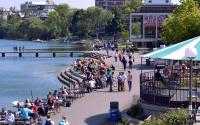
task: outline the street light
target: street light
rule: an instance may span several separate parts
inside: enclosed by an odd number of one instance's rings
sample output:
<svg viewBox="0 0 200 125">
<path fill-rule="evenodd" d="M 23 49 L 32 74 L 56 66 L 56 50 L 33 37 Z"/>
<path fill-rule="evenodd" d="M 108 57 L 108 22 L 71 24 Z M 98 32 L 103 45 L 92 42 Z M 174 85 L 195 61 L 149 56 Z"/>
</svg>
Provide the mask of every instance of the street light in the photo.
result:
<svg viewBox="0 0 200 125">
<path fill-rule="evenodd" d="M 193 47 L 188 47 L 185 52 L 185 57 L 189 59 L 190 61 L 190 72 L 189 87 L 189 108 L 188 106 L 189 110 L 189 125 L 192 125 L 193 124 L 192 119 L 192 74 L 193 76 L 192 71 L 193 73 L 192 69 L 193 71 L 192 66 L 192 60 L 196 57 L 197 53 L 197 50 Z"/>
</svg>

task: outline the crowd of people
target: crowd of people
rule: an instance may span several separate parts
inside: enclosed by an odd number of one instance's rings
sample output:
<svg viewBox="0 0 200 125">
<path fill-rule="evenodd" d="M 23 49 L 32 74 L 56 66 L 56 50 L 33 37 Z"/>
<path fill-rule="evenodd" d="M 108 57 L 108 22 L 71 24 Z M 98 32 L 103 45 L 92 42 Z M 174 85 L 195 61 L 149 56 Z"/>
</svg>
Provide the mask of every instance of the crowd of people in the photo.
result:
<svg viewBox="0 0 200 125">
<path fill-rule="evenodd" d="M 0 121 L 4 120 L 6 124 L 15 124 L 13 123 L 17 120 L 15 119 L 22 120 L 24 123 L 31 122 L 27 124 L 33 124 L 33 125 L 37 124 L 44 125 L 54 125 L 54 122 L 51 120 L 50 119 L 49 111 L 54 110 L 55 107 L 57 102 L 61 104 L 63 100 L 65 95 L 63 95 L 67 93 L 64 87 L 63 86 L 60 90 L 60 92 L 57 92 L 57 90 L 54 91 L 54 93 L 49 92 L 48 96 L 47 94 L 47 99 L 43 99 L 40 97 L 39 97 L 34 101 L 30 101 L 30 99 L 27 99 L 23 102 L 17 102 L 17 104 L 16 106 L 18 110 L 17 111 L 13 111 L 7 110 L 4 108 L 3 107 L 0 113 Z M 60 121 L 59 125 L 69 125 L 68 121 L 66 120 L 66 116 L 63 116 L 62 120 Z M 41 118 L 45 116 L 47 117 L 46 120 Z M 66 93 L 63 92 L 64 90 Z"/>
<path fill-rule="evenodd" d="M 124 91 L 126 90 L 125 85 L 127 82 L 128 86 L 128 90 L 131 91 L 132 85 L 132 80 L 133 76 L 131 71 L 127 71 L 127 76 L 125 72 L 127 67 L 127 63 L 129 64 L 129 69 L 132 69 L 134 60 L 133 52 L 129 50 L 128 49 L 125 53 L 125 50 L 119 51 L 121 50 L 116 50 L 114 56 L 114 58 L 115 62 L 119 61 L 123 64 L 124 72 L 119 72 L 118 76 L 116 78 L 114 72 L 116 68 L 115 68 L 114 64 L 109 65 L 104 62 L 103 59 L 98 59 L 86 57 L 82 59 L 78 59 L 74 62 L 73 66 L 73 70 L 80 73 L 85 75 L 81 82 L 73 86 L 74 90 L 76 90 L 76 88 L 84 88 L 88 93 L 94 91 L 92 90 L 102 88 L 109 87 L 110 92 L 114 91 L 113 88 L 114 85 L 117 85 L 117 90 L 120 91 Z M 21 118 L 24 122 L 29 121 L 32 119 L 34 121 L 42 116 L 47 116 L 46 120 L 44 120 L 39 124 L 46 125 L 54 125 L 54 123 L 50 118 L 49 111 L 56 110 L 57 106 L 65 103 L 68 102 L 68 96 L 72 97 L 75 93 L 68 91 L 70 90 L 63 86 L 58 90 L 53 91 L 55 92 L 49 92 L 46 99 L 39 97 L 34 101 L 30 101 L 30 99 L 26 99 L 23 103 L 19 102 L 17 104 L 18 111 L 16 112 L 6 111 L 4 107 L 2 111 L 4 115 L 1 114 L 1 120 L 3 119 L 8 123 L 12 123 L 14 122 L 16 118 Z M 63 116 L 62 121 L 61 119 L 60 125 L 69 125 L 69 124 L 66 119 L 66 116 Z M 24 50 L 24 47 L 14 47 L 15 50 L 18 51 Z M 126 56 L 128 57 L 128 61 L 127 61 Z"/>
</svg>

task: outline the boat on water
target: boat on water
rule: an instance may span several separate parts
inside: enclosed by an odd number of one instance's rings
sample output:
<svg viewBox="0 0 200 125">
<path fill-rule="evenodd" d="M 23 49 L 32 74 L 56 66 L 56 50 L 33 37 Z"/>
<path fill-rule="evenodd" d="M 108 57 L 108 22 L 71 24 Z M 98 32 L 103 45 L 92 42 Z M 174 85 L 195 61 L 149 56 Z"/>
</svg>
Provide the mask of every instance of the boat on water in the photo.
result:
<svg viewBox="0 0 200 125">
<path fill-rule="evenodd" d="M 45 41 L 38 38 L 38 39 L 32 41 L 37 42 L 44 43 Z"/>
</svg>

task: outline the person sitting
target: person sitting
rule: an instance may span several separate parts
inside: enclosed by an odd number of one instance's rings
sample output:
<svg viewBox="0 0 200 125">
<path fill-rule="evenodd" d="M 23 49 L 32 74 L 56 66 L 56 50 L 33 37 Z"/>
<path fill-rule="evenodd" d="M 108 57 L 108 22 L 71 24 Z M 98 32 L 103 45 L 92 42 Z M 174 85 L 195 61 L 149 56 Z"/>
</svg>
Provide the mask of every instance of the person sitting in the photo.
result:
<svg viewBox="0 0 200 125">
<path fill-rule="evenodd" d="M 162 78 L 160 71 L 161 70 L 157 70 L 156 74 L 155 72 L 155 77 L 158 78 Z"/>
<path fill-rule="evenodd" d="M 60 120 L 59 125 L 69 125 L 69 123 L 66 119 L 66 116 L 63 116 L 61 122 Z"/>
<path fill-rule="evenodd" d="M 28 97 L 25 101 L 25 105 L 29 106 L 27 107 L 31 106 L 31 102 L 29 98 Z"/>
<path fill-rule="evenodd" d="M 53 97 L 49 97 L 47 101 L 47 103 L 50 109 L 54 109 L 55 101 L 54 102 Z"/>
<path fill-rule="evenodd" d="M 38 108 L 34 103 L 31 103 L 31 106 L 27 107 L 30 109 L 34 112 L 37 112 Z"/>
<path fill-rule="evenodd" d="M 21 111 L 22 115 L 22 119 L 25 121 L 29 120 L 30 119 L 30 115 L 33 114 L 33 111 L 27 108 L 29 107 L 25 104 L 24 108 L 22 108 L 22 113 Z"/>
<path fill-rule="evenodd" d="M 54 125 L 54 120 L 53 122 L 50 118 L 50 115 L 47 115 L 47 119 L 46 119 L 45 123 L 41 124 L 44 125 Z"/>
<path fill-rule="evenodd" d="M 7 110 L 3 107 L 0 113 L 1 114 L 0 117 L 1 115 L 0 119 L 3 120 L 4 120 L 7 114 Z"/>
<path fill-rule="evenodd" d="M 54 90 L 53 94 L 53 98 L 56 99 L 58 99 L 58 91 L 56 90 Z"/>
<path fill-rule="evenodd" d="M 160 81 L 164 83 L 164 80 L 162 76 L 161 75 L 160 70 L 156 70 L 158 71 L 155 73 L 155 80 Z"/>
<path fill-rule="evenodd" d="M 9 111 L 5 117 L 5 121 L 9 124 L 13 124 L 15 120 L 14 114 L 10 111 Z"/>
</svg>

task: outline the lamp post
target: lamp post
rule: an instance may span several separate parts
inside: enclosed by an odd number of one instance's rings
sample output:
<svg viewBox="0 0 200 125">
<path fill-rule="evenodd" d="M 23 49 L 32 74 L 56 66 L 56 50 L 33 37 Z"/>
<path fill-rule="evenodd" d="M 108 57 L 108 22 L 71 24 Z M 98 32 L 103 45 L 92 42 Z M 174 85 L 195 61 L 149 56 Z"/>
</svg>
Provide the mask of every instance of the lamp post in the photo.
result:
<svg viewBox="0 0 200 125">
<path fill-rule="evenodd" d="M 197 50 L 193 47 L 188 47 L 185 52 L 185 57 L 189 59 L 190 61 L 190 71 L 189 86 L 189 108 L 188 106 L 189 110 L 189 125 L 192 125 L 193 124 L 192 115 L 192 74 L 193 76 L 192 72 L 193 74 L 192 64 L 193 60 L 196 56 L 197 54 Z"/>
</svg>

